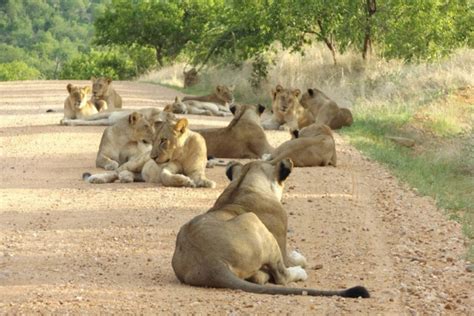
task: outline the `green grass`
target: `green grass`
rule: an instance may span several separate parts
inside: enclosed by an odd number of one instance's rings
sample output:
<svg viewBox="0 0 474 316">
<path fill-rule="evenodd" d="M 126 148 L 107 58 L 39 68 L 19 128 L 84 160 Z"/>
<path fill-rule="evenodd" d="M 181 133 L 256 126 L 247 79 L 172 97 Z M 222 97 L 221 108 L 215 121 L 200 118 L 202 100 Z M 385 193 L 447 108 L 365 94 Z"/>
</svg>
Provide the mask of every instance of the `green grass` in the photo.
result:
<svg viewBox="0 0 474 316">
<path fill-rule="evenodd" d="M 474 160 L 469 135 L 458 134 L 452 137 L 453 127 L 448 118 L 435 127 L 438 134 L 451 136 L 440 138 L 430 138 L 430 142 L 417 149 L 407 148 L 394 143 L 385 137 L 400 135 L 411 137 L 405 129 L 412 121 L 413 112 L 416 106 L 391 108 L 383 107 L 368 110 L 359 105 L 359 111 L 355 110 L 354 124 L 349 128 L 342 129 L 342 133 L 346 139 L 359 150 L 367 156 L 384 164 L 399 178 L 406 182 L 421 194 L 433 197 L 436 201 L 437 205 L 445 210 L 449 218 L 456 220 L 462 224 L 464 232 L 471 242 L 467 257 L 470 261 L 474 261 L 474 246 L 472 242 L 474 238 L 474 193 L 474 182 L 473 178 Z M 459 145 L 454 148 L 449 144 L 453 142 Z M 428 123 L 426 128 L 432 128 Z"/>
</svg>

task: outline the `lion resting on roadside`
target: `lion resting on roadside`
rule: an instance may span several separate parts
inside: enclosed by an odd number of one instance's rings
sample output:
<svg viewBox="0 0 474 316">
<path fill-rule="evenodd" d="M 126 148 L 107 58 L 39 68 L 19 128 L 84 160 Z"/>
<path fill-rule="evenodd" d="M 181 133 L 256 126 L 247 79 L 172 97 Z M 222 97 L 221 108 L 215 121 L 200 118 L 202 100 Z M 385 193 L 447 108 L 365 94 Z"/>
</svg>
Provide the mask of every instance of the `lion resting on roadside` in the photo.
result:
<svg viewBox="0 0 474 316">
<path fill-rule="evenodd" d="M 309 88 L 302 96 L 300 100 L 301 105 L 311 113 L 315 119 L 315 123 L 328 125 L 332 129 L 339 129 L 343 127 L 352 125 L 353 119 L 351 111 L 346 108 L 341 108 L 321 91 L 315 88 Z"/>
<path fill-rule="evenodd" d="M 275 89 L 272 89 L 272 117 L 261 124 L 266 129 L 278 129 L 285 124 L 291 129 L 297 129 L 308 125 L 314 122 L 314 119 L 311 113 L 304 108 L 300 103 L 298 98 L 302 92 L 298 89 L 293 90 L 284 88 L 280 85 L 277 85 Z"/>
<path fill-rule="evenodd" d="M 205 138 L 208 155 L 220 158 L 260 158 L 263 154 L 272 152 L 273 148 L 268 142 L 264 131 L 260 124 L 260 116 L 265 109 L 263 105 L 232 105 L 231 110 L 234 115 L 234 117 L 227 127 L 195 130 Z"/>
<path fill-rule="evenodd" d="M 66 86 L 69 95 L 64 102 L 64 118 L 60 122 L 61 125 L 65 120 L 80 119 L 98 113 L 98 110 L 90 100 L 91 90 L 89 86 L 79 87 L 70 83 Z"/>
<path fill-rule="evenodd" d="M 294 138 L 283 143 L 278 147 L 274 151 L 272 154 L 263 155 L 262 159 L 269 161 L 278 161 L 287 158 L 291 158 L 296 168 L 297 167 L 318 166 L 324 166 L 331 165 L 335 167 L 337 161 L 334 138 L 330 128 L 325 125 L 319 125 L 315 123 L 300 130 L 294 130 L 292 134 Z"/>
<path fill-rule="evenodd" d="M 178 97 L 176 97 L 174 102 L 165 106 L 164 111 L 166 111 L 178 114 L 194 114 L 198 115 L 219 116 L 229 116 L 233 114 L 227 109 L 224 111 L 220 109 L 218 105 L 214 103 L 191 100 L 183 101 Z"/>
<path fill-rule="evenodd" d="M 188 120 L 184 118 L 177 121 L 173 119 L 169 119 L 163 122 L 156 122 L 155 127 L 156 131 L 154 136 L 152 149 L 130 160 L 119 167 L 113 172 L 91 175 L 86 172 L 83 176 L 84 180 L 91 183 L 108 183 L 113 182 L 118 179 L 122 182 L 142 181 L 156 183 L 160 183 L 165 186 L 186 187 L 215 187 L 215 182 L 208 180 L 205 175 L 205 169 L 207 161 L 207 156 L 204 138 L 197 133 L 188 129 Z"/>
<path fill-rule="evenodd" d="M 120 119 L 113 125 L 106 128 L 103 133 L 100 144 L 96 160 L 96 167 L 108 170 L 114 170 L 120 165 L 141 154 L 150 150 L 154 135 L 154 129 L 153 125 L 155 120 L 160 120 L 159 115 L 153 119 L 149 118 L 142 113 L 137 112 L 133 112 Z"/>
<path fill-rule="evenodd" d="M 220 111 L 229 111 L 228 105 L 233 104 L 234 100 L 233 92 L 234 86 L 228 87 L 224 85 L 218 85 L 213 93 L 209 95 L 203 96 L 185 96 L 182 101 L 194 100 L 204 102 L 214 103 L 218 105 Z"/>
<path fill-rule="evenodd" d="M 106 110 L 111 111 L 122 108 L 122 99 L 120 96 L 111 85 L 113 79 L 109 78 L 99 77 L 100 78 L 93 77 L 91 78 L 92 84 L 92 92 L 93 96 L 91 100 L 96 107 L 98 111 L 104 111 Z"/>
<path fill-rule="evenodd" d="M 265 282 L 271 281 L 277 284 L 285 285 L 291 282 L 304 280 L 308 277 L 303 267 L 307 261 L 301 254 L 294 252 L 289 256 L 286 251 L 287 215 L 281 203 L 284 182 L 293 169 L 290 158 L 277 162 L 256 161 L 245 164 L 231 163 L 226 172 L 231 182 L 208 212 L 197 216 L 181 227 L 177 237 L 175 249 L 172 260 L 172 266 L 177 277 L 183 283 L 196 286 L 238 289 L 249 292 L 267 294 L 328 296 L 337 295 L 345 297 L 369 297 L 368 291 L 361 286 L 339 291 L 329 291 L 304 288 L 265 286 Z"/>
</svg>

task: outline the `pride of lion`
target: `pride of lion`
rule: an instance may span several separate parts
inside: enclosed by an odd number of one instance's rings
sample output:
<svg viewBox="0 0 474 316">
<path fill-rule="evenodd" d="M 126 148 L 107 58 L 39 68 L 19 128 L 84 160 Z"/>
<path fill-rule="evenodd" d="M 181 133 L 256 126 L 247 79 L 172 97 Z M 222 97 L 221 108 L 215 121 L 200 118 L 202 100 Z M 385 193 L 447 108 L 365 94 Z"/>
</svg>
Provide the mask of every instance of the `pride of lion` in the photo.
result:
<svg viewBox="0 0 474 316">
<path fill-rule="evenodd" d="M 189 220 L 179 231 L 172 260 L 172 267 L 177 277 L 182 283 L 194 286 L 235 289 L 258 294 L 359 297 L 370 298 L 368 290 L 362 286 L 339 290 L 325 290 L 291 287 L 288 283 L 304 281 L 308 277 L 306 272 L 307 260 L 300 252 L 287 250 L 288 215 L 281 202 L 285 181 L 295 167 L 337 166 L 336 147 L 332 130 L 351 125 L 353 120 L 350 110 L 340 107 L 320 90 L 310 87 L 306 92 L 277 85 L 272 91 L 271 117 L 261 122 L 260 118 L 266 109 L 263 105 L 234 103 L 233 88 L 220 85 L 208 96 L 176 98 L 174 102 L 164 107 L 129 110 L 122 109 L 122 99 L 112 86 L 109 78 L 93 78 L 93 87 L 78 87 L 68 83 L 69 95 L 64 104 L 64 117 L 60 123 L 64 125 L 108 125 L 103 133 L 96 159 L 96 167 L 106 169 L 100 173 L 83 173 L 84 181 L 95 184 L 116 182 L 126 183 L 143 181 L 164 186 L 201 188 L 216 188 L 216 183 L 206 177 L 206 166 L 210 157 L 255 159 L 245 164 L 234 161 L 227 163 L 225 173 L 230 182 L 208 211 Z M 226 127 L 190 130 L 187 114 L 221 116 L 233 116 Z M 265 129 L 290 129 L 291 139 L 274 148 L 267 140 Z M 267 286 L 268 282 L 282 286 Z"/>
</svg>

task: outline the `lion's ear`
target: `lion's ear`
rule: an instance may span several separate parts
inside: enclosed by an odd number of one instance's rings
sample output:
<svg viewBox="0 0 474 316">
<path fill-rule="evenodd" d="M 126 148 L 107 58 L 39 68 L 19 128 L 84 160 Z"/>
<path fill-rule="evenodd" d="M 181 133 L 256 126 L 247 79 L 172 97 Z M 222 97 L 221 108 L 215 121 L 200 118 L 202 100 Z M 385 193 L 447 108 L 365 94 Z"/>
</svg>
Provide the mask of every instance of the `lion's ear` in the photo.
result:
<svg viewBox="0 0 474 316">
<path fill-rule="evenodd" d="M 112 81 L 112 78 L 108 77 L 107 76 L 106 80 L 109 85 Z"/>
<path fill-rule="evenodd" d="M 164 107 L 163 111 L 170 112 L 172 112 L 172 104 L 168 104 Z"/>
<path fill-rule="evenodd" d="M 276 92 L 281 92 L 283 89 L 283 87 L 279 84 L 278 84 L 275 89 Z"/>
<path fill-rule="evenodd" d="M 129 124 L 134 125 L 138 120 L 140 116 L 141 115 L 137 112 L 132 112 L 129 116 L 128 121 L 129 119 Z"/>
<path fill-rule="evenodd" d="M 221 92 L 222 88 L 220 85 L 217 85 L 215 90 L 217 91 L 215 92 L 219 92 L 217 93 Z"/>
<path fill-rule="evenodd" d="M 174 130 L 180 132 L 180 133 L 184 133 L 188 125 L 188 120 L 186 118 L 182 118 L 178 120 L 174 127 Z"/>
<path fill-rule="evenodd" d="M 297 97 L 301 94 L 301 90 L 299 89 L 294 89 L 292 92 L 295 97 Z"/>
<path fill-rule="evenodd" d="M 292 129 L 291 133 L 294 138 L 298 138 L 299 136 L 299 130 L 297 129 L 293 130 Z"/>
<path fill-rule="evenodd" d="M 230 108 L 231 113 L 234 115 L 235 115 L 237 108 L 235 104 L 233 104 Z"/>
<path fill-rule="evenodd" d="M 259 114 L 262 114 L 265 110 L 265 106 L 261 105 L 263 104 L 258 104 L 258 110 Z"/>
<path fill-rule="evenodd" d="M 94 76 L 92 76 L 91 79 L 91 81 L 96 81 L 96 77 Z"/>
<path fill-rule="evenodd" d="M 312 97 L 314 97 L 314 90 L 312 88 L 308 88 L 307 90 L 308 94 Z"/>
<path fill-rule="evenodd" d="M 66 88 L 67 88 L 67 90 L 70 94 L 73 87 L 73 84 L 69 83 Z"/>
<path fill-rule="evenodd" d="M 175 98 L 175 103 L 181 102 L 180 101 L 180 99 L 177 95 Z"/>
<path fill-rule="evenodd" d="M 288 176 L 289 176 L 291 172 L 293 167 L 293 163 L 291 159 L 287 158 L 282 160 L 278 163 L 278 172 L 277 177 L 279 182 L 281 182 L 285 181 Z"/>
<path fill-rule="evenodd" d="M 226 167 L 226 174 L 227 178 L 231 181 L 239 176 L 243 166 L 241 163 L 234 161 L 232 161 L 228 163 Z"/>
</svg>

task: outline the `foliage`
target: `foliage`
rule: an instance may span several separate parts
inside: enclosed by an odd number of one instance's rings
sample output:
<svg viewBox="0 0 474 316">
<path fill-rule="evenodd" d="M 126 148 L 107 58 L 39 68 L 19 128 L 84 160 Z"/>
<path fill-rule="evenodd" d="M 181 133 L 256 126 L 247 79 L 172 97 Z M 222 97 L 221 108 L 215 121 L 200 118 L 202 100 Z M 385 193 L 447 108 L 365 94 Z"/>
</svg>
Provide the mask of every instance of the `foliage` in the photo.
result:
<svg viewBox="0 0 474 316">
<path fill-rule="evenodd" d="M 21 61 L 12 61 L 14 62 L 0 64 L 0 81 L 13 80 L 32 80 L 40 78 L 40 74 L 38 70 L 34 68 L 30 67 L 25 63 Z"/>
</svg>

